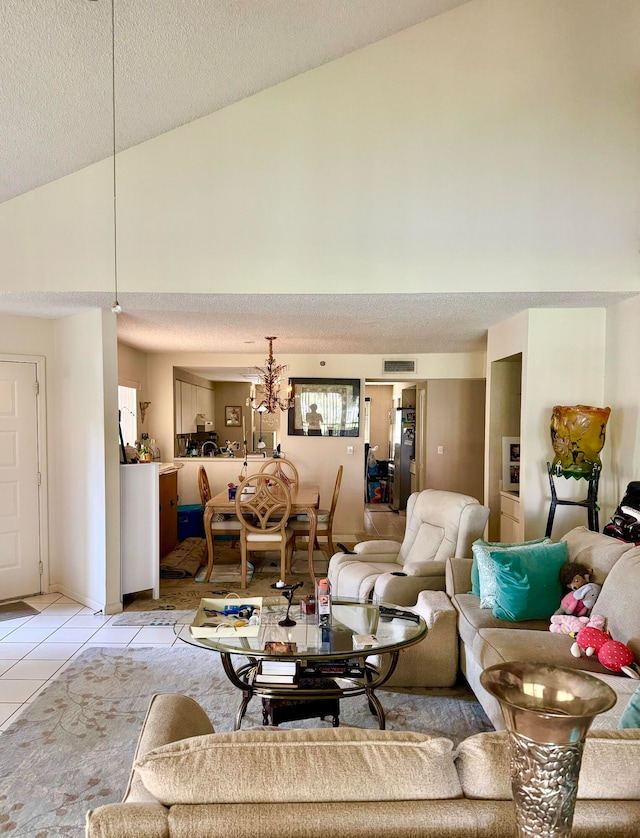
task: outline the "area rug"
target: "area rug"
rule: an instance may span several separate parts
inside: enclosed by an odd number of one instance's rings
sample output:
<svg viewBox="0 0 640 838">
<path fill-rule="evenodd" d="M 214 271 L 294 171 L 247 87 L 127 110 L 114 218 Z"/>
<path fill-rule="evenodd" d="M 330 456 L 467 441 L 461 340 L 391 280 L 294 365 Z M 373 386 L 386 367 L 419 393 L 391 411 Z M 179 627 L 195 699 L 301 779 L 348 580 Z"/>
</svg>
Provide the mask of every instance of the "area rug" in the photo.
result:
<svg viewBox="0 0 640 838">
<path fill-rule="evenodd" d="M 112 621 L 112 625 L 117 626 L 171 626 L 181 622 L 191 622 L 195 613 L 193 609 L 187 610 L 180 610 L 159 609 L 151 611 L 125 611 Z"/>
<path fill-rule="evenodd" d="M 226 679 L 218 653 L 184 646 L 161 648 L 92 648 L 73 659 L 54 682 L 42 692 L 0 737 L 0 832 L 13 838 L 83 838 L 86 811 L 101 805 L 123 799 L 136 742 L 151 695 L 161 692 L 176 692 L 192 696 L 206 709 L 217 732 L 230 731 L 241 694 Z M 385 709 L 388 729 L 418 731 L 450 738 L 455 744 L 471 734 L 494 729 L 472 694 L 463 690 L 457 696 L 425 695 L 386 692 L 381 690 L 378 694 Z M 340 724 L 375 729 L 376 722 L 362 696 L 342 700 Z M 262 725 L 260 701 L 251 700 L 242 728 Z M 331 726 L 331 722 L 317 719 L 290 723 L 286 727 Z"/>
<path fill-rule="evenodd" d="M 39 611 L 23 601 L 14 601 L 16 602 L 5 603 L 0 606 L 0 622 L 23 617 L 33 616 L 39 614 Z"/>
</svg>

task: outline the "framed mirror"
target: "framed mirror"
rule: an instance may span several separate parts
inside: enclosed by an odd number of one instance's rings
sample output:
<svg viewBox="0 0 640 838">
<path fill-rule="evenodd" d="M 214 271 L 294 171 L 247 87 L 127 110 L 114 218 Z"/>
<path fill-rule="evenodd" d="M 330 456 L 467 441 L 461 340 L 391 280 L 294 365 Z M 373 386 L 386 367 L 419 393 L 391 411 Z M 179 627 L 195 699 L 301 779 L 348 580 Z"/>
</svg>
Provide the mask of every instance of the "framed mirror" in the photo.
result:
<svg viewBox="0 0 640 838">
<path fill-rule="evenodd" d="M 288 435 L 304 436 L 359 437 L 360 379 L 297 378 L 290 381 L 295 404 L 288 411 Z"/>
</svg>

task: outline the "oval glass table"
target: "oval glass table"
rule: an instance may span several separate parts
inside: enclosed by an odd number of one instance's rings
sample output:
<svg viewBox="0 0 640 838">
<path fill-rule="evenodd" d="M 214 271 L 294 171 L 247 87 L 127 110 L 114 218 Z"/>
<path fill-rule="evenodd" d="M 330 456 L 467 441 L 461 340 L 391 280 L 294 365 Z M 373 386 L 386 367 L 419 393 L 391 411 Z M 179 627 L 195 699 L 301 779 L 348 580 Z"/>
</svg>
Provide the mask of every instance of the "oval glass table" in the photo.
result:
<svg viewBox="0 0 640 838">
<path fill-rule="evenodd" d="M 225 673 L 233 685 L 243 693 L 234 721 L 234 730 L 239 730 L 250 700 L 256 695 L 264 699 L 307 701 L 362 695 L 366 696 L 371 711 L 377 718 L 380 730 L 385 728 L 385 712 L 375 692 L 389 679 L 395 669 L 401 650 L 421 641 L 427 635 L 427 626 L 422 618 L 410 611 L 381 603 L 366 603 L 333 599 L 330 626 L 318 626 L 316 614 L 302 614 L 299 605 L 291 605 L 289 617 L 296 623 L 292 626 L 279 625 L 287 611 L 287 604 L 283 599 L 270 597 L 263 600 L 260 627 L 257 636 L 194 637 L 189 623 L 178 623 L 173 627 L 177 636 L 190 645 L 219 653 Z M 261 669 L 261 661 L 297 661 L 295 682 L 286 684 L 263 682 L 256 678 Z M 371 656 L 378 656 L 379 666 L 371 660 Z"/>
</svg>

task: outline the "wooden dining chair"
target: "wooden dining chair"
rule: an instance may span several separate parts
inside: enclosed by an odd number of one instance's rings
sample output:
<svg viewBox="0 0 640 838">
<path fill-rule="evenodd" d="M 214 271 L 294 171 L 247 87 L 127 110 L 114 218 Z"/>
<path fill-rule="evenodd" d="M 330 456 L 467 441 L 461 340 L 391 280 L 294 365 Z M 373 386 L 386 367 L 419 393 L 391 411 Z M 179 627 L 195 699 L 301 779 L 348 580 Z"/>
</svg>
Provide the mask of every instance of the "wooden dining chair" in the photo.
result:
<svg viewBox="0 0 640 838">
<path fill-rule="evenodd" d="M 297 470 L 294 464 L 290 461 L 284 458 L 270 458 L 263 463 L 260 468 L 260 472 L 270 473 L 275 475 L 282 479 L 289 487 L 292 492 L 298 488 L 300 482 Z"/>
<path fill-rule="evenodd" d="M 343 471 L 343 467 L 341 464 L 338 469 L 331 502 L 329 509 L 317 509 L 317 517 L 315 547 L 319 550 L 318 536 L 322 536 L 327 538 L 329 551 L 330 551 L 329 558 L 336 552 L 332 539 L 333 519 L 339 496 Z M 289 521 L 289 527 L 293 533 L 293 540 L 292 551 L 296 550 L 296 538 L 299 536 L 310 536 L 310 524 L 308 515 L 302 514 Z"/>
<path fill-rule="evenodd" d="M 228 519 L 224 518 L 223 520 L 212 520 L 209 528 L 205 533 L 207 542 L 208 560 L 205 581 L 209 581 L 210 576 L 213 569 L 214 557 L 214 539 L 216 535 L 221 536 L 231 536 L 231 545 L 233 550 L 236 546 L 240 536 L 241 526 L 237 518 Z M 212 497 L 207 473 L 203 465 L 200 465 L 198 471 L 198 484 L 202 506 L 204 511 L 207 503 Z"/>
<path fill-rule="evenodd" d="M 291 494 L 287 483 L 278 476 L 268 473 L 257 473 L 245 479 L 236 490 L 236 515 L 241 527 L 240 533 L 241 555 L 241 587 L 246 589 L 248 553 L 259 551 L 280 550 L 281 580 L 286 581 L 287 568 L 290 564 L 292 544 L 292 534 L 287 525 L 291 510 Z"/>
</svg>

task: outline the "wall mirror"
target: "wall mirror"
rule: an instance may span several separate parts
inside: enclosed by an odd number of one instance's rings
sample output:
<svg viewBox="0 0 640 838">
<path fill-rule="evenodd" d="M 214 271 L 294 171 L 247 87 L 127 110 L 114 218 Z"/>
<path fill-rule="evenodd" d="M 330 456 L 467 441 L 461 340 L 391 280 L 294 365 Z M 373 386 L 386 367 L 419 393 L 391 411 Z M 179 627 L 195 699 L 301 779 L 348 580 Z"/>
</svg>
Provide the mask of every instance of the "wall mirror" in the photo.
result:
<svg viewBox="0 0 640 838">
<path fill-rule="evenodd" d="M 288 435 L 355 437 L 359 435 L 360 379 L 353 379 L 291 378 L 294 405 L 288 412 Z"/>
</svg>

